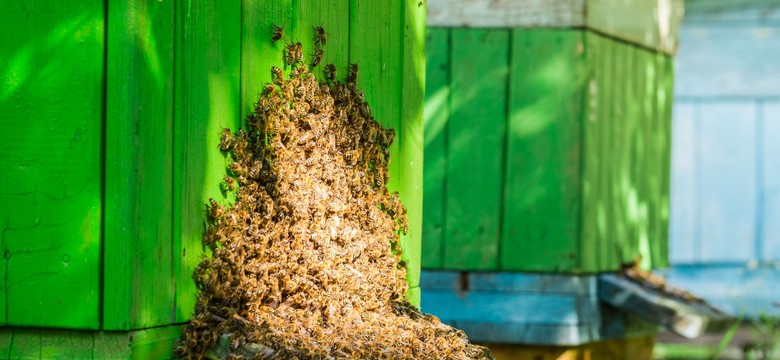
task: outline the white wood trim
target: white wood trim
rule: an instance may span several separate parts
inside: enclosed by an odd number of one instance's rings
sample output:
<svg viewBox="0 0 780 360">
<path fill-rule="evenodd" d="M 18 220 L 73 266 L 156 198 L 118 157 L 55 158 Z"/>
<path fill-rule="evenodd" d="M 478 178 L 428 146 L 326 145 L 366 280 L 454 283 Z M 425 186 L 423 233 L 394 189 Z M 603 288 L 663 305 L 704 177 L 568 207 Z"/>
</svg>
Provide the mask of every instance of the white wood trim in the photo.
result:
<svg viewBox="0 0 780 360">
<path fill-rule="evenodd" d="M 427 25 L 434 27 L 461 27 L 534 28 L 538 27 L 559 28 L 586 27 L 627 41 L 670 54 L 676 53 L 680 26 L 684 10 L 684 0 L 427 0 Z"/>
</svg>

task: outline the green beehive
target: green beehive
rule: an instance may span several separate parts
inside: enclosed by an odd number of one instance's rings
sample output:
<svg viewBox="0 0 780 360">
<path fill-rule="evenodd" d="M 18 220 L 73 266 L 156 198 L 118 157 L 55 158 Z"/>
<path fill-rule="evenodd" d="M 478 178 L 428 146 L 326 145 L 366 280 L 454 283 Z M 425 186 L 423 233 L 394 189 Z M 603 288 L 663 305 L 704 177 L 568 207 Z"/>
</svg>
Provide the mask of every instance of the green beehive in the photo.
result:
<svg viewBox="0 0 780 360">
<path fill-rule="evenodd" d="M 390 189 L 398 191 L 408 210 L 409 232 L 402 240 L 412 300 L 419 299 L 419 246 L 421 230 L 422 132 L 424 9 L 413 1 L 255 1 L 230 2 L 181 0 L 127 3 L 81 0 L 64 5 L 53 1 L 9 1 L 0 5 L 6 20 L 0 27 L 0 138 L 0 172 L 3 176 L 0 212 L 3 259 L 0 284 L 0 358 L 67 357 L 161 358 L 169 355 L 180 328 L 193 314 L 196 290 L 191 273 L 204 254 L 201 237 L 204 226 L 204 205 L 210 197 L 229 203 L 218 187 L 227 161 L 217 149 L 221 128 L 237 128 L 251 109 L 264 83 L 271 81 L 271 66 L 281 66 L 284 43 L 298 40 L 313 53 L 313 27 L 322 26 L 328 33 L 322 64 L 334 63 L 343 79 L 348 62 L 360 64 L 359 88 L 363 88 L 376 118 L 386 127 L 394 127 L 397 139 L 391 150 Z M 274 46 L 271 42 L 272 25 L 285 26 L 285 36 Z"/>
<path fill-rule="evenodd" d="M 667 266 L 671 110 L 673 69 L 672 55 L 676 49 L 676 31 L 682 13 L 680 1 L 573 1 L 501 3 L 436 0 L 429 2 L 427 62 L 423 247 L 423 267 L 432 269 L 586 273 L 613 271 L 641 256 L 645 268 Z"/>
</svg>

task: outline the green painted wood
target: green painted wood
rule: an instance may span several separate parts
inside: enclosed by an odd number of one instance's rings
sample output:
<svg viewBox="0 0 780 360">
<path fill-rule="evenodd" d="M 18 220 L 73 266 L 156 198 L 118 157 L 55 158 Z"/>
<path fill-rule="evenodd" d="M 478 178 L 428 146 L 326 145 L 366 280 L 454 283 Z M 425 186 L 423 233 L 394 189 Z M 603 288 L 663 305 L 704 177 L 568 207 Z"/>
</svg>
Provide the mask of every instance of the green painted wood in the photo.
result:
<svg viewBox="0 0 780 360">
<path fill-rule="evenodd" d="M 65 6 L 52 2 L 3 1 L 0 5 L 4 20 L 0 24 L 0 119 L 0 220 L 0 250 L 3 254 L 0 265 L 0 324 L 59 327 L 97 328 L 99 324 L 99 267 L 101 247 L 101 151 L 103 95 L 104 5 L 103 1 L 79 0 Z"/>
<path fill-rule="evenodd" d="M 447 155 L 446 220 L 444 252 L 444 266 L 453 269 L 497 269 L 501 212 L 503 160 L 506 120 L 507 79 L 509 55 L 509 32 L 504 30 L 452 29 L 451 34 L 450 62 L 453 69 L 461 69 L 469 71 L 453 71 L 451 75 L 450 119 L 447 129 Z"/>
<path fill-rule="evenodd" d="M 455 57 L 460 45 L 474 56 L 495 59 L 489 52 L 453 36 L 450 55 L 429 51 L 429 74 L 436 74 L 435 64 L 449 64 L 450 79 L 443 82 L 452 87 L 446 149 L 426 153 L 426 186 L 446 187 L 447 194 L 442 206 L 447 209 L 444 218 L 437 218 L 436 205 L 425 212 L 426 229 L 433 229 L 437 222 L 446 224 L 445 235 L 437 237 L 429 246 L 437 248 L 435 241 L 444 241 L 445 261 L 437 264 L 434 257 L 426 267 L 465 270 L 480 270 L 484 267 L 457 264 L 478 253 L 485 241 L 473 233 L 458 240 L 450 235 L 471 228 L 475 222 L 471 217 L 481 216 L 504 219 L 501 228 L 500 253 L 493 255 L 502 270 L 583 273 L 618 270 L 621 265 L 641 257 L 644 268 L 664 267 L 667 263 L 668 241 L 671 100 L 673 73 L 671 57 L 584 30 L 514 29 L 511 38 L 511 68 L 508 76 L 509 94 L 506 100 L 492 98 L 493 104 L 476 98 L 463 101 L 483 111 L 490 106 L 506 106 L 509 122 L 506 131 L 506 158 L 497 176 L 504 178 L 499 210 L 484 209 L 492 200 L 480 193 L 479 185 L 465 191 L 457 184 L 478 183 L 479 170 L 501 158 L 501 153 L 487 161 L 479 159 L 468 165 L 471 171 L 458 173 L 457 133 L 486 134 L 474 120 L 478 116 L 467 116 L 471 122 L 457 124 L 457 113 L 462 107 L 458 99 L 458 79 L 482 73 L 501 66 L 460 65 Z M 435 179 L 434 164 L 447 163 L 448 174 L 443 178 Z M 458 209 L 458 203 L 474 204 L 472 209 Z M 448 29 L 453 33 L 486 30 Z M 435 101 L 429 90 L 429 106 Z M 480 78 L 472 78 L 471 82 L 477 84 Z M 487 30 L 498 34 L 505 30 Z"/>
<path fill-rule="evenodd" d="M 176 322 L 188 321 L 194 311 L 197 291 L 192 275 L 205 250 L 202 245 L 202 236 L 205 226 L 205 215 L 204 206 L 209 198 L 229 200 L 231 194 L 222 194 L 219 185 L 226 173 L 227 160 L 218 150 L 222 128 L 238 129 L 239 123 L 240 87 L 241 3 L 224 4 L 217 1 L 199 1 L 181 0 L 177 5 L 176 22 L 181 35 L 177 38 L 177 70 L 176 108 L 174 131 L 174 215 L 173 219 L 174 235 L 174 251 L 173 264 L 176 286 Z"/>
<path fill-rule="evenodd" d="M 385 127 L 394 128 L 398 136 L 401 129 L 401 112 L 403 35 L 402 31 L 402 2 L 398 0 L 382 3 L 370 0 L 350 0 L 350 27 L 349 62 L 359 64 L 358 88 L 365 90 L 366 101 L 370 104 L 373 116 Z M 387 185 L 391 192 L 405 190 L 399 188 L 400 165 L 399 146 L 400 141 L 396 139 L 390 148 L 391 160 L 389 166 L 390 179 Z M 340 78 L 346 73 L 346 64 L 336 64 Z"/>
<path fill-rule="evenodd" d="M 423 214 L 423 180 L 424 158 L 423 154 L 424 142 L 423 108 L 425 92 L 426 65 L 425 56 L 425 6 L 417 0 L 404 0 L 402 13 L 403 52 L 401 110 L 401 125 L 398 131 L 400 173 L 399 174 L 399 197 L 406 207 L 409 227 L 407 234 L 401 238 L 403 250 L 402 259 L 407 265 L 407 281 L 410 287 L 408 295 L 413 304 L 419 305 L 419 287 L 421 255 L 422 218 Z"/>
<path fill-rule="evenodd" d="M 118 331 L 113 332 L 99 331 L 84 331 L 5 327 L 0 329 L 0 359 L 12 359 L 16 360 L 27 359 L 169 359 L 173 357 L 173 352 L 180 335 L 181 326 L 176 325 L 133 331 Z"/>
<path fill-rule="evenodd" d="M 449 29 L 427 28 L 426 46 L 426 93 L 425 98 L 424 135 L 424 174 L 422 248 L 421 266 L 427 268 L 440 268 L 443 264 L 443 251 L 445 219 L 444 202 L 444 193 L 447 167 L 446 138 L 449 115 L 450 98 Z"/>
<path fill-rule="evenodd" d="M 583 35 L 578 31 L 552 30 L 529 30 L 515 29 L 512 34 L 512 65 L 510 79 L 509 109 L 503 207 L 504 215 L 500 260 L 502 269 L 510 270 L 571 272 L 579 270 L 581 249 L 592 245 L 578 242 L 581 191 L 580 162 L 582 146 L 580 138 L 586 83 Z"/>
<path fill-rule="evenodd" d="M 270 69 L 274 66 L 282 67 L 283 63 L 282 57 L 285 44 L 291 42 L 294 31 L 292 0 L 269 1 L 255 0 L 242 0 L 241 31 L 241 85 L 240 115 L 241 123 L 253 110 L 253 105 L 257 100 L 263 86 L 272 81 Z M 271 43 L 272 25 L 284 26 L 284 37 L 274 44 Z"/>
<path fill-rule="evenodd" d="M 668 217 L 670 133 L 671 110 L 667 109 L 671 96 L 671 73 L 667 74 L 665 69 L 671 64 L 671 59 L 644 49 L 629 46 L 595 33 L 586 33 L 589 73 L 592 78 L 589 88 L 587 107 L 587 119 L 583 133 L 584 156 L 583 161 L 582 236 L 582 270 L 588 272 L 615 269 L 622 263 L 629 262 L 641 256 L 643 268 L 666 266 L 667 261 L 668 241 Z M 615 86 L 622 82 L 627 86 Z"/>
<path fill-rule="evenodd" d="M 294 0 L 293 7 L 294 24 L 291 41 L 301 42 L 304 48 L 304 61 L 310 67 L 316 49 L 321 49 L 324 53 L 319 65 L 312 69 L 318 79 L 324 79 L 323 70 L 326 64 L 336 64 L 341 76 L 346 74 L 346 66 L 349 56 L 349 2 L 345 1 L 333 0 L 320 1 L 316 0 Z M 315 44 L 315 36 L 314 27 L 322 27 L 326 33 L 326 45 Z"/>
<path fill-rule="evenodd" d="M 103 309 L 103 329 L 123 330 L 166 324 L 173 320 L 174 288 L 172 261 L 172 212 L 173 128 L 174 2 L 150 2 L 132 1 L 128 3 L 116 3 L 108 9 L 106 112 L 105 216 Z"/>
</svg>

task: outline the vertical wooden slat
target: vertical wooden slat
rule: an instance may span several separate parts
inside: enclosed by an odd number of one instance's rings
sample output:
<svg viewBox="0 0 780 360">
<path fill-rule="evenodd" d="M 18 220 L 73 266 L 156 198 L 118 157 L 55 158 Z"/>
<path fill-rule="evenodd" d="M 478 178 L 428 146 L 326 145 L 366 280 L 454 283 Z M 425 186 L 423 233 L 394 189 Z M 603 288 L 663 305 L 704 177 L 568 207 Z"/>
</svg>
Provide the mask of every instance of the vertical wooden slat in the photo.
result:
<svg viewBox="0 0 780 360">
<path fill-rule="evenodd" d="M 112 2 L 108 8 L 108 32 L 106 114 L 105 227 L 103 328 L 113 330 L 132 329 L 170 323 L 173 309 L 174 289 L 171 255 L 172 247 L 173 94 L 174 34 L 174 3 L 132 1 L 127 3 Z"/>
<path fill-rule="evenodd" d="M 450 30 L 446 28 L 428 28 L 425 47 L 426 51 L 426 79 L 424 160 L 423 224 L 422 235 L 422 254 L 421 263 L 422 267 L 436 269 L 443 266 L 444 221 L 444 191 L 446 184 L 447 155 L 446 150 L 446 135 L 449 118 L 450 85 L 449 81 L 450 65 L 449 36 Z"/>
<path fill-rule="evenodd" d="M 0 324 L 28 326 L 67 327 L 94 329 L 99 326 L 99 291 L 101 239 L 102 141 L 104 18 L 103 1 L 79 0 L 65 6 L 52 2 L 5 1 L 0 4 L 3 20 L 0 24 L 0 165 L 0 284 Z"/>
<path fill-rule="evenodd" d="M 512 35 L 512 65 L 509 85 L 509 124 L 507 130 L 507 141 L 504 189 L 504 215 L 500 257 L 502 269 L 532 271 L 574 271 L 578 268 L 581 186 L 581 129 L 586 81 L 583 35 L 578 31 L 515 29 Z"/>
<path fill-rule="evenodd" d="M 423 117 L 423 106 L 425 91 L 426 66 L 425 51 L 425 6 L 417 0 L 404 0 L 402 12 L 403 56 L 401 90 L 401 126 L 398 139 L 399 145 L 399 161 L 402 171 L 399 175 L 399 197 L 406 207 L 409 231 L 401 240 L 403 249 L 402 258 L 407 265 L 407 281 L 410 287 L 409 298 L 413 304 L 419 305 L 419 284 L 421 260 L 421 246 L 423 207 L 424 130 Z"/>
<path fill-rule="evenodd" d="M 671 162 L 670 222 L 669 227 L 670 261 L 675 264 L 689 263 L 693 261 L 695 257 L 694 245 L 696 233 L 695 229 L 696 181 L 695 164 L 696 160 L 695 111 L 695 103 L 677 101 L 674 107 L 674 111 L 672 127 L 672 139 L 671 152 L 673 156 Z"/>
<path fill-rule="evenodd" d="M 292 0 L 269 1 L 255 0 L 241 0 L 241 87 L 240 118 L 242 122 L 253 110 L 253 105 L 257 100 L 264 84 L 271 82 L 271 66 L 283 67 L 282 57 L 285 44 L 291 41 L 294 30 L 292 7 Z M 284 26 L 285 37 L 274 45 L 271 45 L 272 25 Z"/>
<path fill-rule="evenodd" d="M 235 129 L 239 126 L 241 18 L 241 4 L 237 2 L 225 3 L 214 1 L 202 1 L 180 0 L 177 4 L 177 43 L 176 58 L 177 62 L 176 105 L 174 132 L 174 244 L 173 261 L 176 289 L 176 305 L 175 322 L 181 322 L 189 320 L 194 310 L 197 289 L 191 275 L 204 254 L 202 236 L 205 226 L 205 205 L 210 197 L 221 201 L 230 200 L 230 194 L 221 194 L 219 185 L 225 175 L 226 160 L 217 148 L 222 127 Z"/>
<path fill-rule="evenodd" d="M 451 65 L 453 69 L 451 80 L 451 114 L 447 133 L 448 145 L 446 203 L 446 220 L 444 252 L 444 266 L 451 269 L 497 269 L 499 243 L 504 140 L 505 136 L 509 37 L 508 31 L 501 30 L 452 29 Z"/>
<path fill-rule="evenodd" d="M 755 146 L 752 145 L 755 140 L 755 103 L 748 101 L 734 101 L 727 103 L 715 103 L 703 104 L 701 109 L 700 148 L 701 164 L 699 177 L 701 190 L 701 198 L 698 206 L 701 213 L 700 229 L 702 245 L 700 260 L 712 262 L 746 262 L 754 259 L 755 221 L 755 177 L 756 159 Z"/>
<path fill-rule="evenodd" d="M 323 57 L 320 64 L 312 70 L 319 80 L 324 80 L 322 71 L 326 64 L 332 63 L 337 66 L 343 76 L 346 72 L 349 52 L 349 1 L 329 0 L 324 1 L 314 0 L 296 0 L 293 5 L 295 10 L 293 12 L 295 27 L 290 41 L 296 42 L 300 41 L 303 45 L 305 62 L 310 68 L 312 56 L 318 46 L 323 52 Z M 326 44 L 315 46 L 314 35 L 314 27 L 322 26 L 326 33 Z"/>
<path fill-rule="evenodd" d="M 653 268 L 667 267 L 669 263 L 669 229 L 671 166 L 671 125 L 673 96 L 674 64 L 672 57 L 662 54 L 655 54 L 659 75 L 656 91 L 656 106 L 658 110 L 657 119 L 658 125 L 656 149 L 658 156 L 658 160 L 655 166 L 659 167 L 658 173 L 659 179 L 659 185 L 656 195 L 655 211 L 656 217 L 655 223 L 656 229 L 653 241 L 651 263 Z"/>
<path fill-rule="evenodd" d="M 780 142 L 776 141 L 780 138 L 780 101 L 763 103 L 763 134 L 757 134 L 763 137 L 763 157 L 763 187 L 761 191 L 764 201 L 762 209 L 763 213 L 763 234 L 762 261 L 780 261 L 780 222 L 775 219 L 780 219 L 780 162 L 777 161 L 777 157 L 780 152 Z"/>
</svg>

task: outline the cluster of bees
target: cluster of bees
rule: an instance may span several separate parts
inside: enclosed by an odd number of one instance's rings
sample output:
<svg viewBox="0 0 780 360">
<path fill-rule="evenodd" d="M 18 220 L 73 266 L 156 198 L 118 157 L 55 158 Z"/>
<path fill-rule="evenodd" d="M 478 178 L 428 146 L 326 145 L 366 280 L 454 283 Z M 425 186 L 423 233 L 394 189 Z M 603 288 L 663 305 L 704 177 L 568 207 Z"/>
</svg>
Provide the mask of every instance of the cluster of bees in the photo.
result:
<svg viewBox="0 0 780 360">
<path fill-rule="evenodd" d="M 285 359 L 490 359 L 489 350 L 469 343 L 464 333 L 441 323 L 436 317 L 421 313 L 407 301 L 406 269 L 400 260 L 400 234 L 407 231 L 406 212 L 396 193 L 387 191 L 389 148 L 394 139 L 393 129 L 384 129 L 374 118 L 362 92 L 356 88 L 357 67 L 351 68 L 347 81 L 319 82 L 298 57 L 303 49 L 286 47 L 284 61 L 294 52 L 293 67 L 286 80 L 277 68 L 272 69 L 273 84 L 266 85 L 242 131 L 224 130 L 219 146 L 231 161 L 223 187 L 237 190 L 234 206 L 227 208 L 213 200 L 207 205 L 209 224 L 203 238 L 213 253 L 196 268 L 195 277 L 200 290 L 194 319 L 184 329 L 178 355 L 196 359 L 210 356 L 226 336 L 230 339 L 220 352 L 234 358 Z"/>
</svg>

